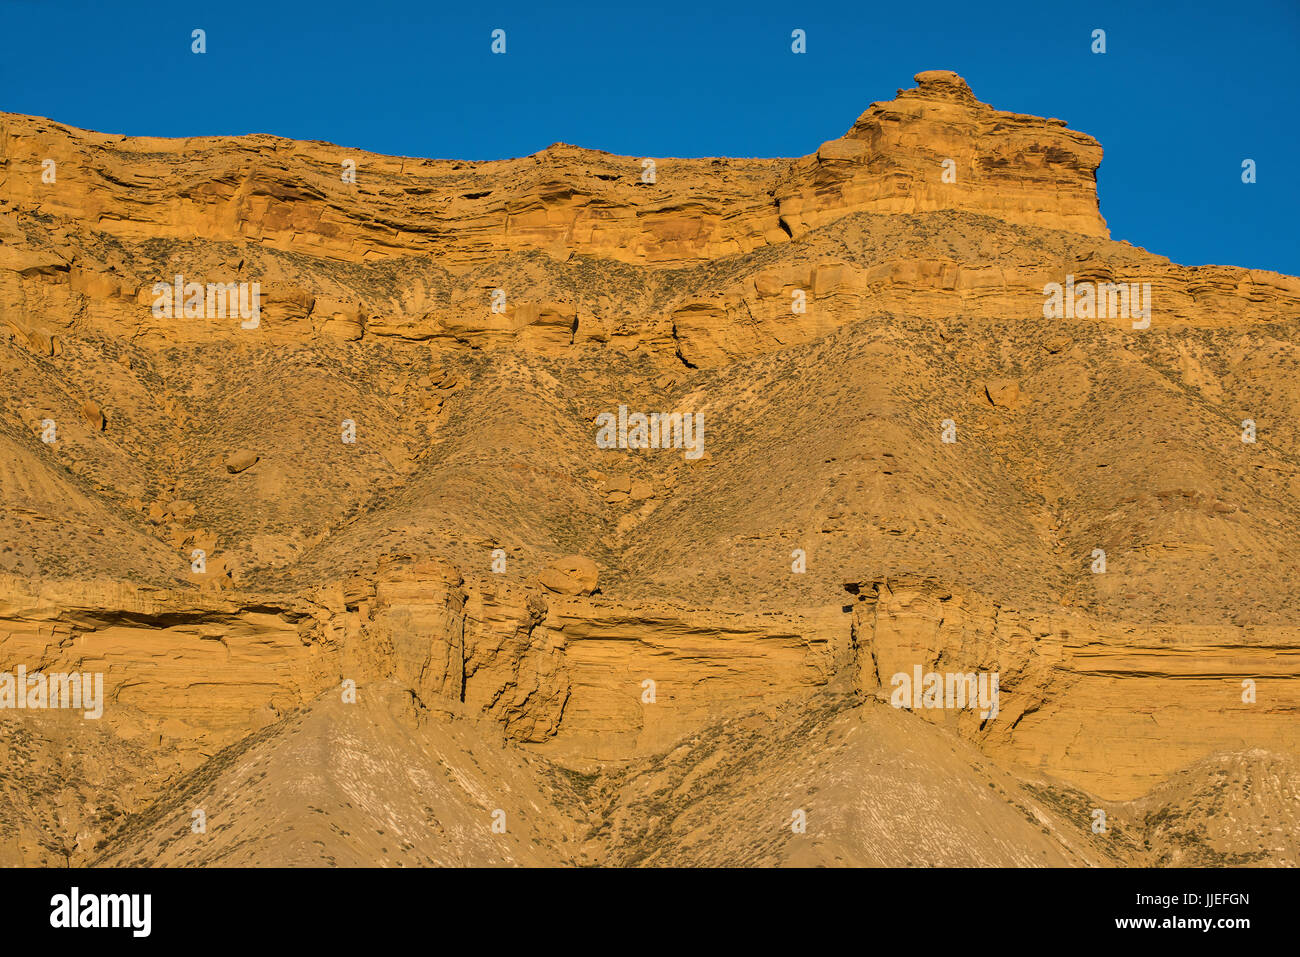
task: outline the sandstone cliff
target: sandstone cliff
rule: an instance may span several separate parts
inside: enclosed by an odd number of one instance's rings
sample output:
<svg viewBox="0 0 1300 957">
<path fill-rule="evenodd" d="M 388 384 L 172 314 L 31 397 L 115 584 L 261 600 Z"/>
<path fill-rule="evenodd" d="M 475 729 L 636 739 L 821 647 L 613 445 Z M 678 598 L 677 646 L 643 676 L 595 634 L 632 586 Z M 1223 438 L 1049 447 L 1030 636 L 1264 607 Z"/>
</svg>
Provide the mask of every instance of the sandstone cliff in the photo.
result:
<svg viewBox="0 0 1300 957">
<path fill-rule="evenodd" d="M 989 107 L 956 74 L 931 70 L 810 156 L 792 160 L 681 159 L 621 157 L 559 144 L 527 158 L 484 163 L 395 158 L 265 136 L 160 140 L 86 132 L 38 118 L 0 113 L 0 671 L 102 672 L 108 699 L 99 723 L 64 713 L 4 711 L 10 772 L 0 789 L 0 863 L 974 864 L 1295 863 L 1295 848 L 1248 793 L 1279 809 L 1296 797 L 1290 758 L 1300 743 L 1300 602 L 1299 279 L 1232 266 L 1186 267 L 1108 237 L 1094 188 L 1102 147 L 1064 124 Z M 891 709 L 891 679 L 914 669 L 1000 674 L 1000 714 Z M 702 416 L 702 454 L 598 447 L 596 422 L 620 408 Z M 1070 282 L 1150 284 L 1151 318 L 1044 315 L 1045 286 Z M 153 308 L 178 275 L 185 284 L 258 284 L 258 319 Z M 597 586 L 557 589 L 547 570 L 575 554 L 595 563 Z M 188 823 L 200 805 L 215 827 L 201 836 Z"/>
</svg>

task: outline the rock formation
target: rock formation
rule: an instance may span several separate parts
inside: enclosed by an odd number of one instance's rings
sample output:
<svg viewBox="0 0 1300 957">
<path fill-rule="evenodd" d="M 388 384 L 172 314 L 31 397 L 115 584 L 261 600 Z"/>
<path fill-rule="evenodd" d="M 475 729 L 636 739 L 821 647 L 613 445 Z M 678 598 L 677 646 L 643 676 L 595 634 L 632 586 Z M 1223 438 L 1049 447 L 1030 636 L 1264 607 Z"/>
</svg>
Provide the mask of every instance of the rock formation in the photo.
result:
<svg viewBox="0 0 1300 957">
<path fill-rule="evenodd" d="M 996 110 L 948 71 L 929 71 L 809 156 L 792 160 L 683 159 L 624 157 L 558 144 L 524 159 L 466 162 L 389 157 L 266 136 L 162 140 L 86 132 L 34 117 L 0 113 L 0 673 L 102 674 L 103 717 L 56 708 L 0 708 L 9 773 L 0 784 L 0 864 L 1296 864 L 1294 754 L 1300 743 L 1300 432 L 1300 279 L 1236 266 L 1186 267 L 1109 237 L 1095 193 L 1101 145 L 1062 122 Z M 997 711 L 897 703 L 898 675 L 998 676 Z"/>
</svg>

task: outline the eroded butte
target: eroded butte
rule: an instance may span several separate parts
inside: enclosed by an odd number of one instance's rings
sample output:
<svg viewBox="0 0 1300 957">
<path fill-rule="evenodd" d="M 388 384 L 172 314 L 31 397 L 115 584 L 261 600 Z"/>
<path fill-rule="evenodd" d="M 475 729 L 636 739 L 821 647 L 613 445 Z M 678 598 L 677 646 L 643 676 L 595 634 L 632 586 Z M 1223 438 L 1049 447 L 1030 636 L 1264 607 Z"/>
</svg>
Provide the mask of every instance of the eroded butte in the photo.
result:
<svg viewBox="0 0 1300 957">
<path fill-rule="evenodd" d="M 1243 267 L 1187 267 L 1110 238 L 1095 195 L 1101 145 L 1060 122 L 993 109 L 953 73 L 933 70 L 803 159 L 655 159 L 653 183 L 642 161 L 558 144 L 521 160 L 462 162 L 388 157 L 268 136 L 164 140 L 91 133 L 33 117 L 0 113 L 0 673 L 102 674 L 102 717 L 38 706 L 0 709 L 0 864 L 700 864 L 1077 865 L 1299 863 L 1300 628 L 1299 279 Z M 998 709 L 894 707 L 896 677 L 916 673 L 997 675 Z M 695 415 L 694 449 L 599 447 L 597 422 L 620 411 Z M 1070 282 L 1148 286 L 1149 323 L 1088 309 L 1049 319 L 1045 287 Z M 255 317 L 213 307 L 207 285 L 256 293 Z"/>
</svg>

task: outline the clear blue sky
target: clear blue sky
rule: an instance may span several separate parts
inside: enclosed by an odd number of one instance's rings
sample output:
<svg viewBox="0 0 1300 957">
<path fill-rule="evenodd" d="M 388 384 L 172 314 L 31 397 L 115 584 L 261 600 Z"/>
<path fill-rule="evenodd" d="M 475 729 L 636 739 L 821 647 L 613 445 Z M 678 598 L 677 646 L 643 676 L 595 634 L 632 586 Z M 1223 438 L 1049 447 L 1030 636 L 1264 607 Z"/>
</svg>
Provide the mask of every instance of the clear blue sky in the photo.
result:
<svg viewBox="0 0 1300 957">
<path fill-rule="evenodd" d="M 188 3 L 183 0 L 0 0 L 0 108 L 103 131 L 170 136 L 264 132 L 399 155 L 476 159 L 526 155 L 559 141 L 635 156 L 799 156 L 842 134 L 872 101 L 889 99 L 921 69 L 954 69 L 968 79 L 977 97 L 1002 109 L 1058 117 L 1101 140 L 1106 152 L 1099 175 L 1102 211 L 1114 235 L 1185 264 L 1224 263 L 1300 274 L 1300 86 L 1300 0 L 1118 0 L 1021 0 L 816 3 L 764 0 L 460 3 L 400 0 Z M 807 54 L 792 54 L 789 35 L 795 27 L 807 31 Z M 1258 183 L 1241 184 L 1241 162 L 1248 157 L 1258 162 Z M 490 54 L 490 33 L 506 29 L 507 55 Z M 1090 53 L 1092 29 L 1107 30 L 1107 54 Z M 207 54 L 191 54 L 191 30 L 207 30 Z"/>
</svg>

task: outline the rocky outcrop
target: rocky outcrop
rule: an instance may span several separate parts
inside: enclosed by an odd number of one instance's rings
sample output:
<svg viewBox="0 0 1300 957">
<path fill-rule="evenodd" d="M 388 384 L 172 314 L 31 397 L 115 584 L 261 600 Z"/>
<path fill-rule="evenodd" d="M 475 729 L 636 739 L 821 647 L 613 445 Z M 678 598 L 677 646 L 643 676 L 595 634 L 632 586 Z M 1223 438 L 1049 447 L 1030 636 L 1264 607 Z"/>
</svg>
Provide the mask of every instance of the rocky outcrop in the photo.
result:
<svg viewBox="0 0 1300 957">
<path fill-rule="evenodd" d="M 978 101 L 960 76 L 931 70 L 891 102 L 873 104 L 844 136 L 797 161 L 658 160 L 654 184 L 641 182 L 641 160 L 557 145 L 525 159 L 480 163 L 401 159 L 267 137 L 166 140 L 101 135 L 15 114 L 0 118 L 1 318 L 49 356 L 70 315 L 116 334 L 126 330 L 161 343 L 254 335 L 269 341 L 357 341 L 368 335 L 470 348 L 503 344 L 558 355 L 585 341 L 652 350 L 663 359 L 704 367 L 814 339 L 866 313 L 938 316 L 958 307 L 971 315 L 1040 315 L 1047 283 L 1150 283 L 1153 325 L 1273 322 L 1300 309 L 1300 281 L 1259 270 L 1176 266 L 1124 243 L 1109 243 L 1095 195 L 1101 146 L 1057 121 L 1000 111 Z M 252 332 L 237 321 L 217 322 L 154 315 L 155 284 L 172 282 L 179 269 L 187 283 L 260 283 L 261 320 Z M 993 264 L 982 253 L 954 258 L 952 244 L 893 250 L 878 247 L 901 217 L 917 217 L 976 236 L 993 220 L 1018 227 L 1044 250 L 1029 255 L 1024 240 Z M 753 254 L 711 274 L 705 298 L 696 282 L 680 288 L 662 268 L 693 269 Z M 144 241 L 210 244 L 213 254 L 192 247 L 177 264 L 159 261 Z M 619 296 L 585 294 L 571 277 L 596 269 Z M 816 245 L 843 250 L 878 246 L 857 262 L 831 261 Z M 83 241 L 83 222 L 114 242 L 113 251 Z M 61 169 L 56 186 L 41 181 L 45 158 Z M 313 257 L 311 276 L 278 252 Z M 355 184 L 337 173 L 345 159 L 358 166 Z M 1062 245 L 1060 231 L 1085 240 Z"/>
<path fill-rule="evenodd" d="M 590 595 L 597 589 L 598 575 L 598 567 L 595 562 L 582 556 L 573 555 L 559 559 L 547 566 L 538 577 L 539 584 L 548 591 L 562 595 Z"/>
<path fill-rule="evenodd" d="M 229 474 L 238 474 L 253 466 L 259 460 L 259 456 L 250 450 L 242 449 L 234 452 L 227 456 L 223 464 Z"/>
<path fill-rule="evenodd" d="M 1101 146 L 1091 137 L 1067 129 L 1064 122 L 996 110 L 976 99 L 963 78 L 949 71 L 928 71 L 916 74 L 917 88 L 902 91 L 893 102 L 873 104 L 844 137 L 824 143 L 815 155 L 797 161 L 775 190 L 782 228 L 796 238 L 849 212 L 914 213 L 935 210 L 975 210 L 1008 222 L 1064 230 L 1083 235 L 1109 237 L 1097 204 L 1095 178 L 1102 156 Z"/>
<path fill-rule="evenodd" d="M 317 143 L 298 143 L 267 136 L 170 140 L 97 134 L 34 118 L 5 115 L 0 130 L 4 191 L 15 205 L 99 227 L 122 240 L 167 237 L 234 243 L 253 237 L 274 248 L 354 262 L 436 249 L 453 261 L 476 262 L 487 252 L 542 249 L 553 255 L 595 255 L 635 263 L 684 263 L 745 252 L 789 239 L 852 211 L 907 213 L 946 209 L 979 211 L 1010 222 L 1105 237 L 1094 188 L 1102 148 L 1092 138 L 1066 129 L 1064 122 L 999 111 L 977 101 L 963 79 L 945 70 L 916 74 L 917 87 L 867 110 L 847 134 L 799 161 L 657 159 L 653 183 L 645 183 L 641 158 L 619 157 L 561 144 L 520 160 L 474 163 L 384 157 Z M 43 159 L 55 160 L 59 188 L 51 190 L 41 177 Z M 356 164 L 356 183 L 343 179 L 343 161 Z M 954 182 L 945 181 L 945 161 L 953 162 Z"/>
<path fill-rule="evenodd" d="M 1300 748 L 1300 630 L 1294 627 L 1236 628 L 1228 626 L 1164 627 L 1100 620 L 1062 610 L 1043 614 L 1010 607 L 932 581 L 902 580 L 855 584 L 853 637 L 859 686 L 868 695 L 891 699 L 896 674 L 930 673 L 999 674 L 1000 706 L 995 720 L 983 721 L 977 709 L 915 709 L 917 717 L 953 727 L 992 755 L 1051 773 L 1108 799 L 1126 800 L 1143 795 L 1178 770 L 1208 754 L 1245 749 L 1253 741 L 1269 741 L 1279 753 Z"/>
<path fill-rule="evenodd" d="M 1246 813 L 1247 787 L 1274 806 L 1294 793 L 1281 752 L 1296 749 L 1300 441 L 1288 424 L 1300 419 L 1300 279 L 1233 266 L 1185 267 L 1107 236 L 1095 192 L 1100 145 L 1065 125 L 984 105 L 956 74 L 931 70 L 809 156 L 794 160 L 658 159 L 652 163 L 558 144 L 528 158 L 482 163 L 392 158 L 266 136 L 166 140 L 94 134 L 37 118 L 0 114 L 0 557 L 0 674 L 20 669 L 103 674 L 104 715 L 0 714 L 23 771 L 0 785 L 0 862 L 242 862 L 253 845 L 288 863 L 829 863 L 1078 864 L 1291 861 L 1269 812 Z M 894 678 L 914 672 L 998 676 L 999 712 L 894 705 Z M 663 421 L 693 415 L 695 447 L 667 427 L 652 446 L 597 440 L 601 417 L 622 409 Z M 177 844 L 174 832 L 195 795 L 235 816 L 227 843 Z M 515 841 L 464 838 L 496 810 L 531 818 Z M 386 828 L 387 792 L 401 848 L 339 837 L 348 827 Z M 1248 828 L 1190 825 L 1223 794 Z M 334 771 L 360 760 L 376 777 L 342 786 L 311 766 L 318 755 Z M 328 806 L 337 829 L 285 812 L 299 793 Z M 1114 840 L 1096 841 L 1087 825 L 1098 806 L 1116 821 Z M 786 838 L 796 808 L 811 812 L 808 842 Z M 1099 289 L 1108 308 L 1074 308 L 1077 290 Z M 1129 315 L 1119 285 L 1151 305 L 1150 316 Z"/>
</svg>

